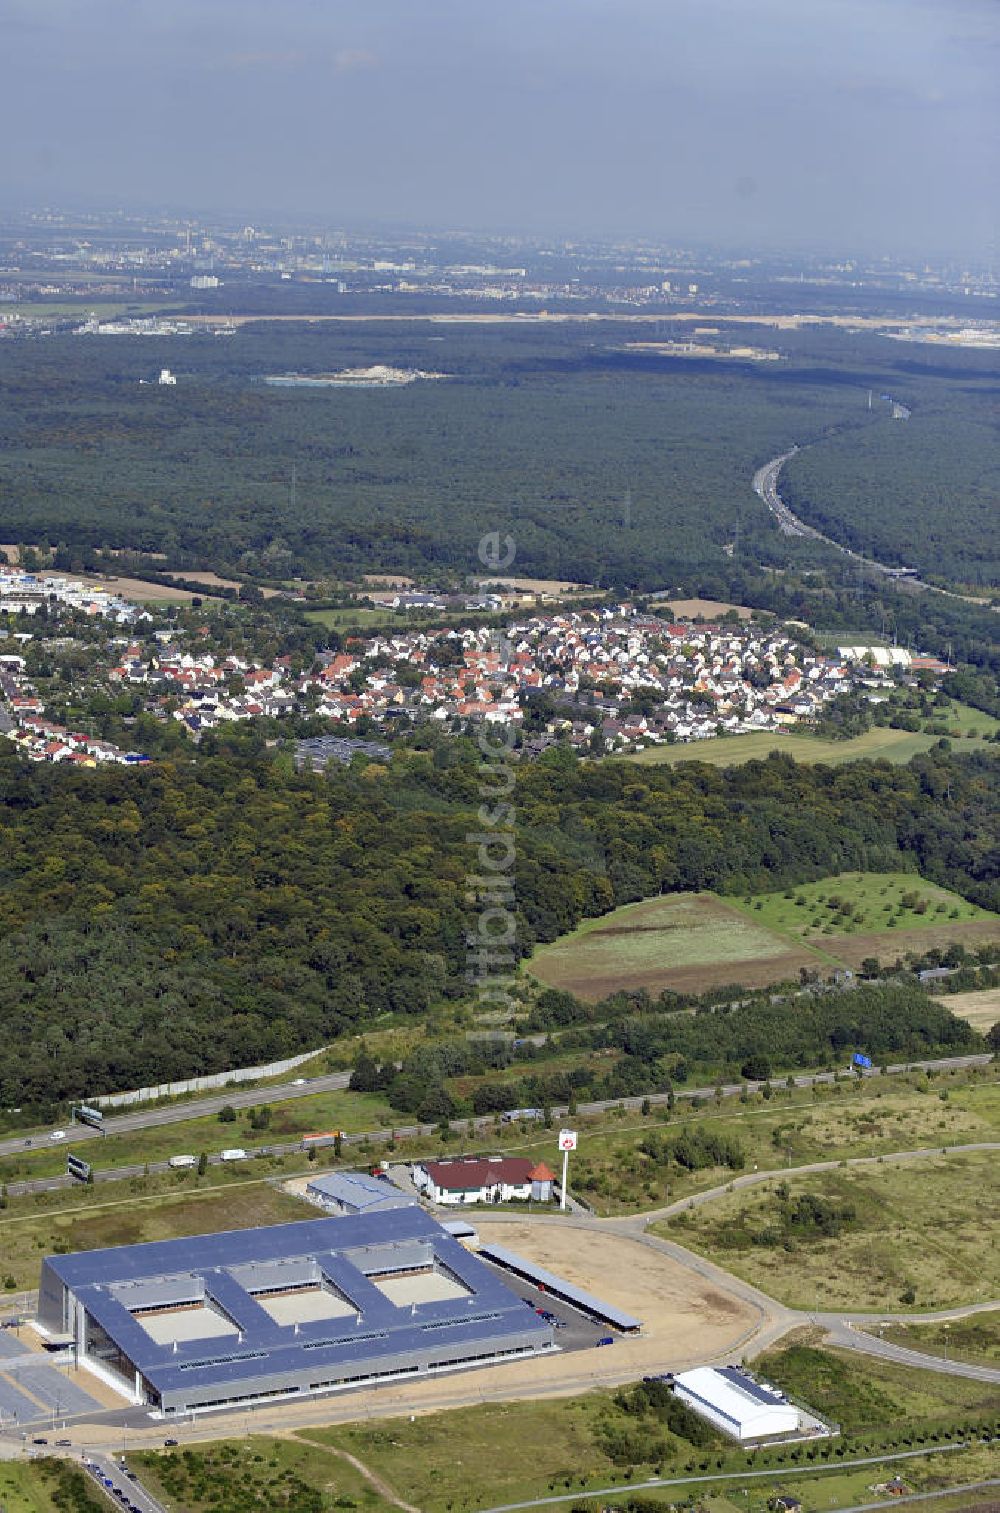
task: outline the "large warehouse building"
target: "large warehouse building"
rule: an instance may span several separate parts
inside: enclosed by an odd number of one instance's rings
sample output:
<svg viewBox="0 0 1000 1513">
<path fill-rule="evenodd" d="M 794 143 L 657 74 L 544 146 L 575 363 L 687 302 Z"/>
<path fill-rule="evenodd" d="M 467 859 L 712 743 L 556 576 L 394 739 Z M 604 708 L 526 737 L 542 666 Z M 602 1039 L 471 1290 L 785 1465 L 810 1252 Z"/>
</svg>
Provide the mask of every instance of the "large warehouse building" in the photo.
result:
<svg viewBox="0 0 1000 1513">
<path fill-rule="evenodd" d="M 419 1207 L 409 1206 L 357 1217 L 331 1218 L 46 1258 L 41 1269 L 38 1324 L 52 1335 L 71 1335 L 80 1365 L 96 1373 L 134 1403 L 148 1404 L 167 1415 L 331 1391 L 524 1356 L 554 1348 L 552 1327 L 531 1310 L 496 1275 Z"/>
<path fill-rule="evenodd" d="M 719 1368 L 701 1367 L 676 1375 L 673 1382 L 675 1394 L 690 1407 L 725 1433 L 742 1442 L 795 1433 L 799 1427 L 799 1411 L 778 1389 L 757 1381 L 751 1374 L 738 1367 L 727 1366 Z"/>
</svg>

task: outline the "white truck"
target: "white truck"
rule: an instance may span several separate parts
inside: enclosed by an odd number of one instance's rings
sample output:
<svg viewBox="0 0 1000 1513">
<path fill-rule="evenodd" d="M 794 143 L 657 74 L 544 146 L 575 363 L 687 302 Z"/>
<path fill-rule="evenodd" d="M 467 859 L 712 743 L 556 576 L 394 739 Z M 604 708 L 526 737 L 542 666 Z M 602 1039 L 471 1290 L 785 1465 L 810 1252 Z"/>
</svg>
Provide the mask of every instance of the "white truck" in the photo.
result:
<svg viewBox="0 0 1000 1513">
<path fill-rule="evenodd" d="M 194 1155 L 188 1154 L 173 1155 L 168 1160 L 168 1166 L 177 1169 L 187 1169 L 194 1168 L 197 1164 L 197 1159 Z"/>
<path fill-rule="evenodd" d="M 239 1161 L 247 1159 L 247 1153 L 245 1149 L 241 1148 L 229 1148 L 223 1149 L 220 1153 L 220 1160 L 224 1162 Z"/>
</svg>

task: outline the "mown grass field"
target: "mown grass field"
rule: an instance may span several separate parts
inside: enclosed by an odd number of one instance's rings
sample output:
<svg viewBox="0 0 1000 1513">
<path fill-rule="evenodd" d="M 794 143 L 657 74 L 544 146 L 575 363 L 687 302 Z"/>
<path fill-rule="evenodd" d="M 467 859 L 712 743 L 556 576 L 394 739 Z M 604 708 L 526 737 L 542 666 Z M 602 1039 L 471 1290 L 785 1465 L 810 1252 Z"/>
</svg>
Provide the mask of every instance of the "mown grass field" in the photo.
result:
<svg viewBox="0 0 1000 1513">
<path fill-rule="evenodd" d="M 960 1318 L 927 1324 L 894 1324 L 880 1330 L 881 1337 L 899 1344 L 948 1359 L 995 1367 L 1000 1365 L 1000 1309 Z"/>
<path fill-rule="evenodd" d="M 647 1117 L 628 1113 L 617 1127 L 610 1120 L 583 1132 L 572 1176 L 573 1189 L 602 1216 L 639 1212 L 666 1206 L 759 1170 L 776 1172 L 816 1162 L 1000 1139 L 1000 1087 L 987 1070 L 982 1074 L 946 1076 L 929 1083 L 922 1077 L 883 1083 L 880 1079 L 841 1083 L 828 1089 L 779 1091 L 768 1101 L 760 1093 L 747 1095 L 746 1103 L 727 1099 L 720 1111 L 712 1102 L 697 1111 L 680 1102 L 671 1115 L 659 1106 Z M 651 1142 L 656 1150 L 685 1132 L 711 1134 L 739 1144 L 745 1156 L 742 1169 L 712 1166 L 690 1172 L 673 1160 L 659 1158 L 640 1148 Z M 949 1093 L 944 1103 L 937 1094 L 944 1089 Z"/>
<path fill-rule="evenodd" d="M 956 1015 L 966 1020 L 976 1029 L 984 1033 L 1000 1020 L 1000 987 L 950 995 L 942 1000 L 949 1010 Z"/>
<path fill-rule="evenodd" d="M 570 991 L 592 1002 L 620 989 L 644 987 L 654 994 L 666 988 L 694 991 L 718 983 L 740 983 L 749 986 L 795 977 L 802 965 L 816 970 L 831 969 L 839 963 L 826 952 L 779 935 L 731 903 L 709 893 L 665 895 L 620 908 L 600 918 L 587 920 L 572 932 L 534 952 L 527 970 L 547 986 Z"/>
<path fill-rule="evenodd" d="M 90 1486 L 84 1473 L 65 1461 L 45 1458 L 35 1462 L 19 1464 L 11 1461 L 0 1460 L 0 1508 L 5 1513 L 65 1513 L 69 1509 L 76 1513 L 103 1513 L 108 1505 L 103 1496 Z"/>
<path fill-rule="evenodd" d="M 784 753 L 803 763 L 825 763 L 835 765 L 863 758 L 905 764 L 916 754 L 929 750 L 941 737 L 884 728 L 874 728 L 861 735 L 844 741 L 835 741 L 802 734 L 757 732 L 680 744 L 649 747 L 626 758 L 639 764 L 673 763 L 696 760 L 722 767 L 740 765 L 751 760 L 763 760 L 774 751 Z M 962 751 L 996 751 L 996 747 L 978 739 L 969 738 L 962 743 Z"/>
<path fill-rule="evenodd" d="M 654 995 L 664 989 L 695 992 L 726 983 L 754 987 L 796 978 L 803 967 L 826 976 L 839 967 L 856 969 L 868 957 L 890 962 L 906 954 L 957 942 L 979 945 L 1000 938 L 1000 918 L 911 873 L 851 873 L 777 893 L 723 899 L 710 893 L 668 894 L 621 907 L 600 918 L 586 920 L 572 932 L 536 950 L 526 970 L 547 986 L 569 991 L 591 1002 L 618 990 L 644 988 Z"/>
<path fill-rule="evenodd" d="M 856 1216 L 828 1238 L 817 1230 L 780 1235 L 781 1179 L 731 1194 L 655 1226 L 655 1230 L 701 1252 L 790 1305 L 804 1309 L 907 1310 L 927 1311 L 996 1297 L 1000 1283 L 1000 1210 L 995 1199 L 996 1151 L 937 1156 L 895 1165 L 878 1165 L 786 1179 L 791 1201 L 806 1195 L 832 1203 L 838 1212 L 853 1208 Z M 776 1236 L 771 1243 L 753 1243 L 751 1237 L 769 1231 Z"/>
</svg>

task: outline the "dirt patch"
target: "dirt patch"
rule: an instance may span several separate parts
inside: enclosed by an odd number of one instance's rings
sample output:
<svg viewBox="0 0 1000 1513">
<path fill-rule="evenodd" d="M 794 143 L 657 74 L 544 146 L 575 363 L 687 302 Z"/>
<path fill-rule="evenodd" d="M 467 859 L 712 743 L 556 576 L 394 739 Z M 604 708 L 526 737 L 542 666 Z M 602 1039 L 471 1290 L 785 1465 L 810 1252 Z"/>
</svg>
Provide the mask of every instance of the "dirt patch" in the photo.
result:
<svg viewBox="0 0 1000 1513">
<path fill-rule="evenodd" d="M 754 611 L 749 607 L 708 599 L 681 599 L 669 598 L 661 602 L 669 605 L 678 620 L 692 620 L 698 618 L 710 620 L 716 619 L 729 612 L 735 612 L 741 620 L 750 620 Z M 653 607 L 660 608 L 660 603 Z"/>
<path fill-rule="evenodd" d="M 909 953 L 921 955 L 933 948 L 944 948 L 954 942 L 979 945 L 994 941 L 1000 942 L 1000 922 L 995 919 L 982 919 L 911 929 L 900 929 L 870 934 L 824 937 L 824 948 L 834 953 L 849 966 L 857 968 L 866 957 L 877 957 L 882 964 L 890 964 Z"/>
<path fill-rule="evenodd" d="M 222 578 L 213 571 L 194 571 L 186 570 L 178 572 L 168 572 L 164 575 L 181 580 L 203 584 L 210 588 L 224 588 L 238 590 L 243 586 L 239 581 Z M 271 588 L 261 588 L 261 595 L 266 598 L 278 596 L 281 591 Z"/>
<path fill-rule="evenodd" d="M 480 587 L 506 587 L 528 593 L 536 593 L 557 596 L 585 592 L 592 589 L 592 585 L 565 580 L 548 580 L 519 577 L 493 577 L 476 580 Z"/>
<path fill-rule="evenodd" d="M 736 1296 L 723 1294 L 716 1285 L 659 1251 L 632 1238 L 558 1223 L 495 1221 L 477 1215 L 477 1227 L 483 1239 L 499 1243 L 642 1320 L 644 1334 L 636 1339 L 616 1337 L 615 1350 L 634 1352 L 636 1365 L 653 1358 L 671 1362 L 697 1353 L 706 1358 L 735 1347 L 739 1338 L 756 1323 L 757 1311 Z"/>
</svg>

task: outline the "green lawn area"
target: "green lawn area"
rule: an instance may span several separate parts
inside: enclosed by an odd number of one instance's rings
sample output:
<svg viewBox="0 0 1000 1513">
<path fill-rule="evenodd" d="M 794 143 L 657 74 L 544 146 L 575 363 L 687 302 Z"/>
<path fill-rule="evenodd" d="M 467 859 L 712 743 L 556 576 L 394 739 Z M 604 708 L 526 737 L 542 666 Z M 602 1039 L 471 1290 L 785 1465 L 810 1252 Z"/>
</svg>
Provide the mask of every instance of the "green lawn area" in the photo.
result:
<svg viewBox="0 0 1000 1513">
<path fill-rule="evenodd" d="M 801 885 L 781 893 L 765 893 L 731 901 L 758 924 L 791 937 L 814 944 L 823 944 L 823 936 L 880 932 L 889 928 L 915 929 L 974 920 L 996 919 L 1000 932 L 1000 918 L 913 873 L 871 873 L 854 872 L 839 874 L 824 881 Z M 830 948 L 836 950 L 835 941 L 830 941 Z"/>
<path fill-rule="evenodd" d="M 1000 1282 L 1000 1211 L 995 1200 L 996 1151 L 954 1154 L 775 1180 L 731 1194 L 655 1226 L 655 1231 L 701 1252 L 795 1308 L 905 1311 L 909 1306 L 924 1311 L 996 1298 Z"/>
<path fill-rule="evenodd" d="M 393 619 L 393 610 L 381 609 L 343 607 L 334 609 L 307 611 L 303 617 L 309 622 L 322 625 L 326 628 L 340 630 L 386 624 Z"/>
<path fill-rule="evenodd" d="M 697 760 L 718 766 L 739 765 L 753 759 L 764 759 L 772 752 L 784 752 L 800 762 L 838 764 L 859 759 L 881 759 L 903 764 L 916 754 L 930 749 L 941 737 L 884 728 L 874 728 L 861 735 L 844 741 L 833 741 L 804 734 L 755 732 L 688 743 L 652 747 L 626 758 L 640 764 L 655 764 Z M 962 750 L 996 752 L 996 748 L 980 740 L 971 739 L 962 743 Z"/>
</svg>

